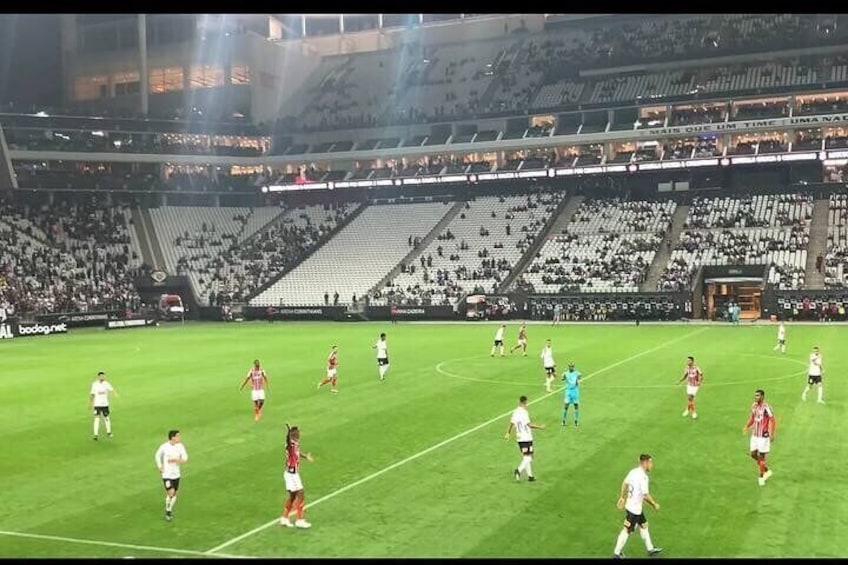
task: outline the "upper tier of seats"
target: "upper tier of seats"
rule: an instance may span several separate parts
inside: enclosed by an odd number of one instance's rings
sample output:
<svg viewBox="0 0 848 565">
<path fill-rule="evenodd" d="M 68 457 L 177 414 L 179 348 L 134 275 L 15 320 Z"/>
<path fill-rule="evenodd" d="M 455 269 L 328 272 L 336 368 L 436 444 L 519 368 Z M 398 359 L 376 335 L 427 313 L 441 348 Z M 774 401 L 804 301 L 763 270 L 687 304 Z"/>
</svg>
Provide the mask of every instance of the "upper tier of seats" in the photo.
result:
<svg viewBox="0 0 848 565">
<path fill-rule="evenodd" d="M 411 43 L 390 51 L 326 58 L 308 79 L 304 91 L 290 103 L 287 117 L 281 121 L 284 131 L 307 131 L 458 120 L 486 114 L 553 108 L 566 104 L 634 101 L 664 96 L 723 93 L 772 87 L 813 86 L 824 80 L 840 80 L 839 71 L 792 59 L 752 64 L 745 68 L 698 64 L 705 72 L 668 71 L 594 80 L 579 77 L 579 70 L 667 61 L 694 60 L 743 53 L 764 53 L 845 42 L 848 33 L 837 15 L 833 21 L 813 15 L 775 14 L 728 14 L 627 18 L 619 23 L 602 22 L 473 42 L 424 47 Z"/>
</svg>

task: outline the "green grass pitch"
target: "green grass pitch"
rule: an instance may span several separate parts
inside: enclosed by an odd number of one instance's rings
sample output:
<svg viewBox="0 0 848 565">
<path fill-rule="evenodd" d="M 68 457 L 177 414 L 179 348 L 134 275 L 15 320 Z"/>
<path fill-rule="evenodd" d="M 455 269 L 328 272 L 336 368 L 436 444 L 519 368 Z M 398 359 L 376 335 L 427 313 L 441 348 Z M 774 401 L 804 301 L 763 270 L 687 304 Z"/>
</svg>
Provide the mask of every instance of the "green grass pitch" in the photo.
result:
<svg viewBox="0 0 848 565">
<path fill-rule="evenodd" d="M 529 325 L 529 357 L 489 358 L 495 324 L 257 324 L 190 324 L 121 331 L 79 330 L 60 337 L 19 339 L 1 344 L 0 421 L 2 496 L 0 512 L 0 556 L 199 556 L 218 547 L 217 554 L 244 556 L 610 556 L 624 515 L 614 507 L 621 481 L 642 451 L 654 455 L 651 490 L 662 510 L 647 510 L 653 541 L 671 557 L 726 556 L 842 556 L 848 549 L 848 512 L 842 480 L 848 461 L 846 448 L 846 326 L 789 325 L 787 356 L 773 352 L 775 326 Z M 281 513 L 284 423 L 302 427 L 302 447 L 317 459 L 301 467 L 312 530 L 289 530 L 269 523 Z M 775 475 L 761 488 L 742 432 L 755 388 L 764 388 L 777 416 L 777 432 L 769 462 Z M 581 393 L 581 430 L 560 427 L 562 392 L 546 395 L 539 350 L 550 336 L 560 372 L 572 359 L 587 378 Z M 170 428 L 179 428 L 189 454 L 172 523 L 163 521 L 164 494 L 152 456 Z M 548 426 L 535 434 L 534 483 L 516 482 L 511 474 L 521 459 L 514 440 L 503 440 L 510 412 L 521 393 L 531 397 L 530 417 Z M 105 370 L 121 397 L 111 399 L 115 439 L 92 442 L 92 416 L 87 407 L 89 386 L 99 368 Z M 269 373 L 270 387 L 263 421 L 254 423 L 248 389 L 238 393 L 238 385 L 257 356 Z M 825 405 L 799 399 L 805 383 L 805 359 L 813 345 L 821 346 L 825 367 Z M 688 355 L 694 355 L 706 378 L 697 402 L 698 421 L 680 417 L 686 403 L 683 385 L 675 387 Z M 339 345 L 339 394 L 317 388 L 331 344 Z M 372 345 L 381 330 L 388 333 L 391 367 L 385 383 L 379 383 Z M 624 552 L 633 557 L 646 554 L 641 538 L 632 535 Z M 508 325 L 507 346 L 514 344 L 518 324 Z"/>
</svg>

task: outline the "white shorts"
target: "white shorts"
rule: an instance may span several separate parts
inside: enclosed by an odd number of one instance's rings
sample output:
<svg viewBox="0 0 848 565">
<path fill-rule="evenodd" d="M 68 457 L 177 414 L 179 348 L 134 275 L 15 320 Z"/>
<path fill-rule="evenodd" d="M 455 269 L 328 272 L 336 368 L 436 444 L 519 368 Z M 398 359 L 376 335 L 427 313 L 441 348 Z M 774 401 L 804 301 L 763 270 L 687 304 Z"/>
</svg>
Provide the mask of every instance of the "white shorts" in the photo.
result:
<svg viewBox="0 0 848 565">
<path fill-rule="evenodd" d="M 264 389 L 259 389 L 261 390 L 253 390 L 251 391 L 251 395 L 252 401 L 257 401 L 261 400 L 264 401 L 265 399 L 265 393 Z"/>
<path fill-rule="evenodd" d="M 284 475 L 285 487 L 288 492 L 294 492 L 298 491 L 303 490 L 303 485 L 299 473 L 291 473 L 285 470 Z"/>
<path fill-rule="evenodd" d="M 756 451 L 762 453 L 768 453 L 770 450 L 770 438 L 758 437 L 751 435 L 750 440 L 749 451 Z"/>
<path fill-rule="evenodd" d="M 337 370 L 334 368 L 332 369 L 328 369 L 327 372 L 327 378 L 332 378 L 336 377 Z"/>
<path fill-rule="evenodd" d="M 686 390 L 687 397 L 688 396 L 696 396 L 697 392 L 698 392 L 699 386 L 695 386 L 687 385 Z"/>
<path fill-rule="evenodd" d="M 517 341 L 518 345 L 519 345 L 523 346 L 527 344 L 526 339 L 518 339 Z"/>
</svg>

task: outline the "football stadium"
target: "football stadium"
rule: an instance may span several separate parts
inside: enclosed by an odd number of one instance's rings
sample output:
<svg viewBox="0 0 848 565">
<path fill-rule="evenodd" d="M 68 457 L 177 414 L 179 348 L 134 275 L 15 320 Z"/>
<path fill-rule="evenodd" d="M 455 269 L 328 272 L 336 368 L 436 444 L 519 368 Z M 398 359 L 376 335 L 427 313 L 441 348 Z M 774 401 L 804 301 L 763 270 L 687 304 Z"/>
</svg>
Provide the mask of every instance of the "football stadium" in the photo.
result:
<svg viewBox="0 0 848 565">
<path fill-rule="evenodd" d="M 125 14 L 1 15 L 4 65 L 0 68 L 0 475 L 5 485 L 0 520 L 0 558 L 717 558 L 841 557 L 848 554 L 848 509 L 839 486 L 848 457 L 844 447 L 848 317 L 848 15 L 736 14 Z"/>
</svg>

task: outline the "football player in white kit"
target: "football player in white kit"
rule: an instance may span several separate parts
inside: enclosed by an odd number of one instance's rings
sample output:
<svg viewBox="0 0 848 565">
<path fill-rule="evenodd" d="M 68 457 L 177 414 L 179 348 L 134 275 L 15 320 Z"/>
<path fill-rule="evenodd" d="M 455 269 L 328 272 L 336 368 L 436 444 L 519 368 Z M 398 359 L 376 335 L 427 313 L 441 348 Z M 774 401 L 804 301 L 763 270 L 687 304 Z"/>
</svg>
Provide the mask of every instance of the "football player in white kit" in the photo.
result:
<svg viewBox="0 0 848 565">
<path fill-rule="evenodd" d="M 552 390 L 551 386 L 556 376 L 556 368 L 550 339 L 546 339 L 546 344 L 541 353 L 541 357 L 546 374 L 545 386 L 547 392 L 551 392 Z"/>
<path fill-rule="evenodd" d="M 823 386 L 822 382 L 823 374 L 823 366 L 822 357 L 818 347 L 816 345 L 813 349 L 809 357 L 808 376 L 808 381 L 807 385 L 802 393 L 802 401 L 806 401 L 807 394 L 813 386 L 817 386 L 817 403 L 823 404 Z"/>
<path fill-rule="evenodd" d="M 162 478 L 164 488 L 166 492 L 165 505 L 165 519 L 171 522 L 173 508 L 175 504 L 181 476 L 180 465 L 187 462 L 188 458 L 187 452 L 180 438 L 180 431 L 171 429 L 168 433 L 168 440 L 159 447 L 155 455 L 155 461 Z"/>
<path fill-rule="evenodd" d="M 372 349 L 376 349 L 377 358 L 379 373 L 379 380 L 384 382 L 385 376 L 389 368 L 388 348 L 385 333 L 381 333 L 378 341 L 372 347 Z"/>
<path fill-rule="evenodd" d="M 107 437 L 112 438 L 109 401 L 108 397 L 109 393 L 114 393 L 117 398 L 118 394 L 107 380 L 104 372 L 100 371 L 97 376 L 97 380 L 92 383 L 90 390 L 90 396 L 89 409 L 93 409 L 94 416 L 93 431 L 93 439 L 97 442 L 99 435 L 100 418 L 102 418 L 106 426 Z"/>
<path fill-rule="evenodd" d="M 519 405 L 513 411 L 505 437 L 507 441 L 510 437 L 511 432 L 515 427 L 516 433 L 516 437 L 519 449 L 522 455 L 522 460 L 519 466 L 515 469 L 514 474 L 516 480 L 520 481 L 522 471 L 527 470 L 528 481 L 532 482 L 536 480 L 532 470 L 532 458 L 534 451 L 532 429 L 544 429 L 544 425 L 532 423 L 527 408 L 527 397 L 522 395 L 519 399 Z"/>
<path fill-rule="evenodd" d="M 503 357 L 504 355 L 504 335 L 506 324 L 501 324 L 498 328 L 494 339 L 494 343 L 491 349 L 490 355 L 494 358 L 496 350 L 499 350 L 500 356 Z"/>
<path fill-rule="evenodd" d="M 784 321 L 781 320 L 779 324 L 777 336 L 777 342 L 773 350 L 774 351 L 780 350 L 782 354 L 786 354 L 786 343 L 785 345 L 786 337 L 786 330 Z"/>
<path fill-rule="evenodd" d="M 648 554 L 652 556 L 662 552 L 662 548 L 653 546 L 648 529 L 648 523 L 643 512 L 643 502 L 648 502 L 657 512 L 660 507 L 649 494 L 649 479 L 648 474 L 652 468 L 652 457 L 648 454 L 641 454 L 639 458 L 639 465 L 629 472 L 621 485 L 620 496 L 616 504 L 617 508 L 625 510 L 625 517 L 623 528 L 618 536 L 613 555 L 614 558 L 623 558 L 623 549 L 631 533 L 638 527 L 642 538 L 648 551 Z"/>
</svg>

